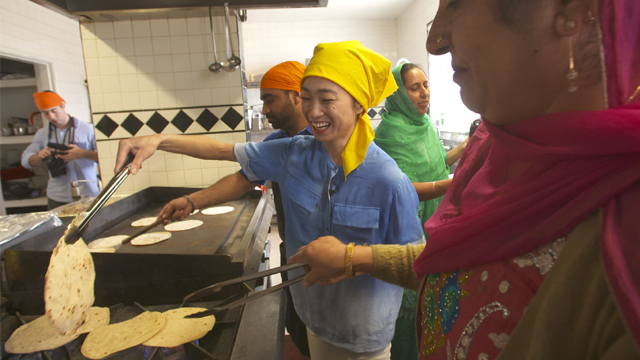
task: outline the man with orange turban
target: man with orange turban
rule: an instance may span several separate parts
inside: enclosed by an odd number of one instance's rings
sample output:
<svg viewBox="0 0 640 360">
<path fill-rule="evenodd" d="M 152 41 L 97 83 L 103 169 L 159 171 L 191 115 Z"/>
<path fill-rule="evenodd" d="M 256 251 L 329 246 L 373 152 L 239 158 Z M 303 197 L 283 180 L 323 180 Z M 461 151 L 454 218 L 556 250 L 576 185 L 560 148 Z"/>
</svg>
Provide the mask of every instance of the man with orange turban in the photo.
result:
<svg viewBox="0 0 640 360">
<path fill-rule="evenodd" d="M 47 187 L 48 208 L 51 209 L 72 202 L 71 182 L 78 180 L 89 180 L 82 183 L 81 191 L 83 197 L 95 196 L 99 193 L 96 164 L 98 160 L 93 126 L 89 123 L 80 121 L 66 112 L 66 103 L 57 93 L 50 91 L 34 92 L 34 101 L 44 118 L 49 121 L 49 125 L 42 128 L 37 131 L 32 142 L 25 150 L 22 155 L 21 163 L 23 167 L 30 169 L 39 168 L 44 162 L 50 177 Z M 52 142 L 65 150 L 56 150 L 51 147 Z"/>
<path fill-rule="evenodd" d="M 280 130 L 267 136 L 264 141 L 293 137 L 297 135 L 312 135 L 301 110 L 301 103 L 300 82 L 305 69 L 304 65 L 295 61 L 286 61 L 275 66 L 266 72 L 261 81 L 260 88 L 260 97 L 263 102 L 262 112 L 274 129 Z M 245 171 L 241 170 L 223 178 L 208 188 L 171 201 L 162 210 L 159 215 L 164 218 L 180 221 L 196 209 L 209 207 L 233 200 L 257 186 L 266 183 L 262 181 L 248 181 Z M 300 321 L 290 300 L 290 295 L 287 290 L 289 302 L 287 308 L 286 325 L 291 338 L 302 354 L 309 355 L 305 325 Z M 280 190 L 277 182 L 272 183 L 280 237 L 285 241 L 285 222 Z M 285 242 L 280 243 L 281 263 L 286 264 L 286 253 Z M 287 281 L 286 272 L 283 276 L 283 281 Z"/>
</svg>

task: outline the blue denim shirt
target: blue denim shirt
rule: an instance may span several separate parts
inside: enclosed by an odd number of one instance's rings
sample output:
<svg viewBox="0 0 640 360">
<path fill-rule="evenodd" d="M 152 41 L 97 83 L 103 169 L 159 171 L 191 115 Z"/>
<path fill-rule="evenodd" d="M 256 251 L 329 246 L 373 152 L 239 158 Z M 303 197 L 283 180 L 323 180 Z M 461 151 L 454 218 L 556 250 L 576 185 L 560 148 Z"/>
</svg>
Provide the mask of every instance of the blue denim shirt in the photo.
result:
<svg viewBox="0 0 640 360">
<path fill-rule="evenodd" d="M 263 142 L 290 137 L 287 132 L 282 130 L 278 130 L 270 134 L 262 140 Z M 298 135 L 312 135 L 309 125 L 306 128 L 301 131 L 296 134 Z M 263 180 L 257 180 L 253 181 L 250 181 L 258 185 L 263 185 L 267 182 Z M 239 172 L 245 179 L 249 180 L 245 172 L 241 169 Z"/>
<path fill-rule="evenodd" d="M 335 164 L 323 145 L 311 136 L 297 136 L 290 138 L 258 143 L 236 144 L 233 151 L 250 180 L 267 179 L 280 183 L 286 220 L 287 253 L 294 254 L 302 246 L 322 236 L 333 235 L 345 243 L 368 244 L 406 244 L 423 240 L 423 233 L 417 213 L 418 199 L 414 187 L 389 156 L 371 142 L 363 163 L 351 173 L 346 182 L 342 167 Z M 387 346 L 392 339 L 403 292 L 401 288 L 367 276 L 361 276 L 330 286 L 315 285 L 305 289 L 300 283 L 292 286 L 291 291 L 296 310 L 303 322 L 315 333 L 325 340 L 339 347 L 356 352 L 378 351 Z M 290 272 L 290 279 L 302 273 L 301 269 Z M 329 188 L 332 178 L 333 186 Z"/>
<path fill-rule="evenodd" d="M 83 196 L 88 197 L 95 196 L 99 193 L 99 189 L 97 181 L 97 163 L 92 160 L 82 158 L 71 161 L 66 164 L 67 174 L 59 176 L 55 178 L 49 178 L 47 189 L 47 197 L 58 202 L 68 203 L 72 202 L 71 185 L 71 181 L 80 180 L 93 180 L 96 182 L 90 182 L 82 185 Z M 56 137 L 61 144 L 69 127 L 63 130 L 56 128 L 51 132 L 51 138 L 48 139 L 49 129 L 45 126 L 37 131 L 32 142 L 24 151 L 21 158 L 21 165 L 29 170 L 35 168 L 28 163 L 29 158 L 45 148 L 49 142 L 56 142 Z M 96 144 L 93 125 L 89 123 L 83 122 L 71 117 L 70 121 L 74 121 L 75 125 L 74 144 L 83 149 L 88 150 L 96 151 Z"/>
</svg>

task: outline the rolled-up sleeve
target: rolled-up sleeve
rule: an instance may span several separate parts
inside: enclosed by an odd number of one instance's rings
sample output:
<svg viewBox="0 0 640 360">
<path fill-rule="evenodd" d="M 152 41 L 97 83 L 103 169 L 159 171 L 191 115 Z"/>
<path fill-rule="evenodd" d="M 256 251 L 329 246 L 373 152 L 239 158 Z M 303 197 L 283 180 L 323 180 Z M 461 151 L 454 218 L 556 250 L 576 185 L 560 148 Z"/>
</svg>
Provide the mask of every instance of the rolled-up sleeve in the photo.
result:
<svg viewBox="0 0 640 360">
<path fill-rule="evenodd" d="M 388 230 L 385 238 L 387 244 L 418 244 L 424 242 L 424 234 L 421 222 L 417 214 L 418 204 L 418 200 L 416 192 L 408 178 L 404 176 L 397 185 L 389 213 Z"/>
<path fill-rule="evenodd" d="M 292 138 L 285 138 L 261 143 L 239 143 L 234 145 L 234 153 L 246 176 L 249 181 L 267 180 L 276 181 L 281 181 L 284 177 L 286 160 L 291 149 Z"/>
<path fill-rule="evenodd" d="M 35 167 L 30 165 L 29 162 L 30 157 L 36 154 L 46 147 L 46 143 L 45 142 L 47 134 L 47 129 L 43 129 L 46 130 L 42 132 L 43 128 L 36 133 L 33 140 L 29 146 L 23 151 L 21 158 L 21 165 L 28 169 L 32 169 L 40 167 L 41 164 Z"/>
</svg>

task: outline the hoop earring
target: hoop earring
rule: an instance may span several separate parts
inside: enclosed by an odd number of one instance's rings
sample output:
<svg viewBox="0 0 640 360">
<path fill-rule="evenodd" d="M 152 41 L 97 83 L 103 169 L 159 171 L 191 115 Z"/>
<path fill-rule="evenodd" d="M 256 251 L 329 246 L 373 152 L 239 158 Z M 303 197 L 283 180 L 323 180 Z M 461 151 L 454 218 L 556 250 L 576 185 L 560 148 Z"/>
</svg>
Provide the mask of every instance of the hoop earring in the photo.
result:
<svg viewBox="0 0 640 360">
<path fill-rule="evenodd" d="M 572 93 L 577 91 L 578 87 L 576 86 L 575 82 L 578 76 L 578 72 L 575 70 L 574 65 L 574 60 L 572 46 L 572 39 L 573 38 L 569 37 L 569 48 L 570 46 L 569 53 L 569 71 L 566 75 L 566 77 L 569 83 L 568 92 Z"/>
</svg>

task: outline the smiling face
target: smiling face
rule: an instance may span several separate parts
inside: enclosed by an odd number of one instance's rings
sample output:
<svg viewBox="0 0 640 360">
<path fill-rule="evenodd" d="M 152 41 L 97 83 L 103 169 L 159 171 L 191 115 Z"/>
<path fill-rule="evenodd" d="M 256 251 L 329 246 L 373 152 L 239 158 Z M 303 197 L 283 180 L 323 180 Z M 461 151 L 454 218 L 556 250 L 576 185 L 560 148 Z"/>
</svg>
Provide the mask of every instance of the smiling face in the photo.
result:
<svg viewBox="0 0 640 360">
<path fill-rule="evenodd" d="M 430 92 L 425 74 L 420 68 L 414 67 L 403 74 L 402 79 L 408 96 L 419 112 L 424 115 L 427 111 L 430 98 Z"/>
<path fill-rule="evenodd" d="M 363 109 L 354 99 L 350 94 L 341 87 L 333 82 L 323 78 L 311 76 L 305 79 L 302 85 L 302 111 L 316 139 L 322 142 L 327 146 L 344 147 L 348 141 L 355 127 L 357 118 Z"/>
<path fill-rule="evenodd" d="M 548 113 L 567 89 L 565 75 L 568 70 L 569 43 L 567 35 L 558 33 L 557 27 L 560 8 L 552 0 L 536 0 L 509 25 L 500 16 L 498 0 L 440 0 L 439 8 L 433 23 L 427 43 L 427 50 L 434 55 L 451 53 L 454 73 L 453 80 L 461 87 L 460 92 L 463 101 L 468 108 L 483 115 L 489 121 L 495 124 L 502 125 Z"/>
</svg>

